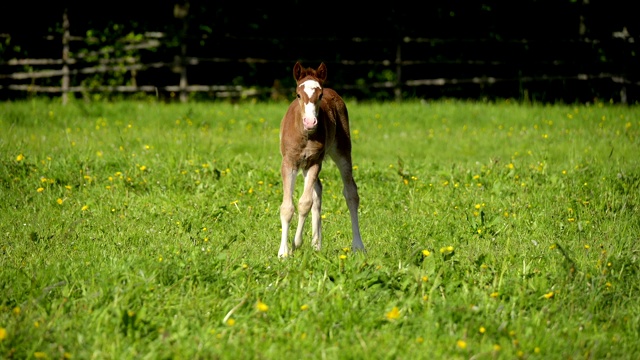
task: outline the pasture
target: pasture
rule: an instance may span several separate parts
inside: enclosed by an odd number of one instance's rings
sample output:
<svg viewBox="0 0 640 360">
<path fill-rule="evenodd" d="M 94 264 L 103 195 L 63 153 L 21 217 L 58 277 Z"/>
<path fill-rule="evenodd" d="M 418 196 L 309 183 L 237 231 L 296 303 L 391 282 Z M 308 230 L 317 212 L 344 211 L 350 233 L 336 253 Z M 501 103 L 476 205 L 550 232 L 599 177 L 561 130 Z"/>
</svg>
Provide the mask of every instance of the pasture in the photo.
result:
<svg viewBox="0 0 640 360">
<path fill-rule="evenodd" d="M 640 108 L 599 103 L 587 105 L 527 105 L 506 101 L 491 103 L 455 101 L 372 103 L 346 100 L 351 119 L 354 176 L 360 192 L 360 223 L 366 254 L 352 253 L 350 220 L 337 167 L 327 160 L 320 174 L 324 187 L 322 251 L 312 251 L 308 219 L 302 248 L 286 259 L 277 259 L 281 229 L 279 211 L 282 198 L 278 128 L 288 103 L 213 103 L 165 104 L 152 101 L 72 102 L 67 107 L 39 99 L 0 104 L 0 358 L 149 359 L 280 358 L 463 359 L 632 359 L 640 353 L 640 261 Z M 295 199 L 302 189 L 299 178 Z"/>
</svg>

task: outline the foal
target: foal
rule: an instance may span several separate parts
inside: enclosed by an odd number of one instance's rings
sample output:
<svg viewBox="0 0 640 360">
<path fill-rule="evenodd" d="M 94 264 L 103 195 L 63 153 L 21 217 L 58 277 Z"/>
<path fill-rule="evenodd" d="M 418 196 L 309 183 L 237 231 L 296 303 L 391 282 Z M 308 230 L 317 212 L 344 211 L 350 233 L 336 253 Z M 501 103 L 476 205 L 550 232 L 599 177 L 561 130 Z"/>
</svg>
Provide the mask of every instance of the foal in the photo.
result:
<svg viewBox="0 0 640 360">
<path fill-rule="evenodd" d="M 303 68 L 298 61 L 293 68 L 293 76 L 297 83 L 296 90 L 297 98 L 290 105 L 280 125 L 280 149 L 282 156 L 281 174 L 283 181 L 283 200 L 280 210 L 282 233 L 280 248 L 278 253 L 279 257 L 288 256 L 292 251 L 301 246 L 304 223 L 310 210 L 312 214 L 312 246 L 319 251 L 321 247 L 321 216 L 322 184 L 318 178 L 325 155 L 329 155 L 338 167 L 344 187 L 343 192 L 350 213 L 353 237 L 352 250 L 364 250 L 359 228 L 358 216 L 359 198 L 356 184 L 352 175 L 351 143 L 347 108 L 341 97 L 332 89 L 322 87 L 327 77 L 327 69 L 323 62 L 317 69 Z M 295 179 L 300 169 L 304 177 L 304 189 L 298 204 L 299 218 L 291 252 L 288 245 L 288 232 L 294 213 L 293 197 L 295 186 Z"/>
</svg>

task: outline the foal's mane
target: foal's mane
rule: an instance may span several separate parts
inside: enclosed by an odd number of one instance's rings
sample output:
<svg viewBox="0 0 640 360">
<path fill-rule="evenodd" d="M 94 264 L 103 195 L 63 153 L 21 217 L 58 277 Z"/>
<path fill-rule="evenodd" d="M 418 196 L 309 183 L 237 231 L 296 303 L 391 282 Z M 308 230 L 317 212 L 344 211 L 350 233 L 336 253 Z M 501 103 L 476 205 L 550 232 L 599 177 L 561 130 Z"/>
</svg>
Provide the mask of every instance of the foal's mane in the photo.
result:
<svg viewBox="0 0 640 360">
<path fill-rule="evenodd" d="M 323 85 L 324 81 L 317 73 L 317 70 L 312 68 L 306 68 L 301 66 L 300 69 L 299 74 L 297 74 L 298 83 L 299 82 L 301 82 L 305 80 L 311 79 L 319 81 L 320 84 Z"/>
</svg>

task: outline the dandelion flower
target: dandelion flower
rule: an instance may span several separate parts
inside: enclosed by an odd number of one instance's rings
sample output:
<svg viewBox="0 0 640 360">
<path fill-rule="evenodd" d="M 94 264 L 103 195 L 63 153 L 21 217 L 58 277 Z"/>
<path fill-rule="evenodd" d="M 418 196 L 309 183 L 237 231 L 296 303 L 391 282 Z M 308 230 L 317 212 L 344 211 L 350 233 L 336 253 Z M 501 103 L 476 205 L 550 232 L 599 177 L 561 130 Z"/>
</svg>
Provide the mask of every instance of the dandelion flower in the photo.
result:
<svg viewBox="0 0 640 360">
<path fill-rule="evenodd" d="M 88 205 L 84 205 L 81 209 L 81 211 L 85 211 L 88 210 L 89 206 L 88 208 Z"/>
<path fill-rule="evenodd" d="M 462 340 L 458 340 L 456 344 L 458 348 L 462 349 L 466 349 L 467 345 L 466 341 Z"/>
<path fill-rule="evenodd" d="M 35 358 L 42 359 L 47 358 L 47 357 L 46 353 L 42 352 L 35 352 L 34 355 Z"/>
<path fill-rule="evenodd" d="M 486 332 L 486 328 L 482 326 L 479 328 L 479 332 L 482 334 L 484 334 Z"/>
<path fill-rule="evenodd" d="M 226 322 L 227 325 L 230 326 L 234 326 L 235 322 L 236 322 L 233 318 L 229 318 Z"/>
<path fill-rule="evenodd" d="M 22 154 L 20 154 L 16 156 L 16 161 L 19 162 L 23 161 L 25 158 L 26 157 Z"/>
<path fill-rule="evenodd" d="M 5 328 L 0 328 L 0 341 L 4 340 L 7 336 L 7 332 Z"/>
<path fill-rule="evenodd" d="M 496 298 L 500 295 L 499 294 L 498 292 L 494 292 L 490 294 L 490 297 L 492 298 Z"/>
<path fill-rule="evenodd" d="M 347 258 L 347 256 L 343 254 L 338 257 L 342 260 L 348 259 Z"/>
<path fill-rule="evenodd" d="M 450 253 L 454 251 L 454 247 L 452 246 L 448 246 L 446 247 L 442 247 L 440 250 L 441 254 Z"/>
<path fill-rule="evenodd" d="M 63 204 L 63 200 L 60 198 L 59 198 L 56 200 L 57 204 L 61 205 Z"/>
<path fill-rule="evenodd" d="M 554 292 L 550 292 L 548 293 L 543 295 L 543 296 L 545 299 L 549 299 L 553 297 L 554 296 Z"/>
<path fill-rule="evenodd" d="M 501 346 L 497 344 L 494 344 L 493 346 L 493 350 L 496 351 L 496 352 L 501 350 Z"/>
<path fill-rule="evenodd" d="M 44 191 L 44 188 L 40 187 L 35 190 L 39 193 L 40 193 Z"/>
<path fill-rule="evenodd" d="M 262 301 L 258 300 L 257 304 L 256 302 L 256 307 L 259 311 L 264 312 L 268 311 L 269 307 L 264 303 Z"/>
<path fill-rule="evenodd" d="M 385 314 L 386 319 L 392 321 L 397 319 L 400 318 L 400 312 L 398 308 L 397 307 L 393 307 L 392 310 Z"/>
<path fill-rule="evenodd" d="M 423 256 L 426 257 L 430 256 L 431 252 L 430 254 L 430 251 L 425 249 L 425 250 L 422 251 Z"/>
<path fill-rule="evenodd" d="M 303 305 L 299 308 L 303 311 L 305 311 L 309 309 L 309 305 L 305 304 Z"/>
</svg>

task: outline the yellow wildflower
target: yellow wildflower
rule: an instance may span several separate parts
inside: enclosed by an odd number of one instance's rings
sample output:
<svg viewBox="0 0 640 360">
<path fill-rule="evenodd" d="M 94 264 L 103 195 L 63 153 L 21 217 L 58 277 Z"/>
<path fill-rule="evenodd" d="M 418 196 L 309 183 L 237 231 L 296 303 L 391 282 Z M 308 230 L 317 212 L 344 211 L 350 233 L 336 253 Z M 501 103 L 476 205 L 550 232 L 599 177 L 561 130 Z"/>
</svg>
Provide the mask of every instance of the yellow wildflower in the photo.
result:
<svg viewBox="0 0 640 360">
<path fill-rule="evenodd" d="M 545 299 L 549 299 L 553 297 L 554 296 L 554 292 L 550 292 L 548 293 L 543 295 L 543 296 Z"/>
<path fill-rule="evenodd" d="M 425 250 L 422 251 L 423 256 L 426 257 L 430 256 L 431 252 L 430 254 L 430 251 L 425 249 Z"/>
<path fill-rule="evenodd" d="M 234 326 L 235 322 L 236 321 L 232 318 L 229 318 L 226 323 L 229 326 Z"/>
<path fill-rule="evenodd" d="M 456 344 L 458 348 L 462 349 L 466 349 L 467 345 L 466 341 L 462 340 L 458 340 Z"/>
<path fill-rule="evenodd" d="M 388 320 L 392 321 L 397 319 L 400 318 L 400 312 L 398 308 L 397 307 L 393 307 L 392 310 L 385 314 L 385 315 L 387 319 Z"/>
<path fill-rule="evenodd" d="M 309 309 L 309 305 L 305 304 L 303 305 L 299 308 L 303 311 L 305 311 Z"/>
<path fill-rule="evenodd" d="M 5 328 L 0 328 L 0 341 L 4 340 L 7 336 L 7 332 Z"/>
<path fill-rule="evenodd" d="M 25 157 L 23 154 L 19 154 L 18 156 L 17 154 L 16 161 L 18 162 L 22 161 L 26 158 Z"/>
<path fill-rule="evenodd" d="M 84 205 L 81 209 L 81 211 L 85 211 L 88 210 L 89 206 L 88 208 L 88 205 Z"/>
<path fill-rule="evenodd" d="M 40 187 L 36 190 L 39 194 L 40 193 L 44 191 L 44 188 Z"/>
<path fill-rule="evenodd" d="M 59 198 L 56 200 L 57 204 L 61 205 L 63 202 L 64 201 L 60 198 Z"/>
<path fill-rule="evenodd" d="M 256 302 L 256 307 L 259 311 L 264 312 L 268 311 L 269 307 L 264 303 L 262 301 L 258 300 L 257 304 Z"/>
<path fill-rule="evenodd" d="M 35 358 L 42 359 L 47 358 L 47 357 L 46 353 L 42 352 L 35 352 L 34 355 Z"/>
</svg>

